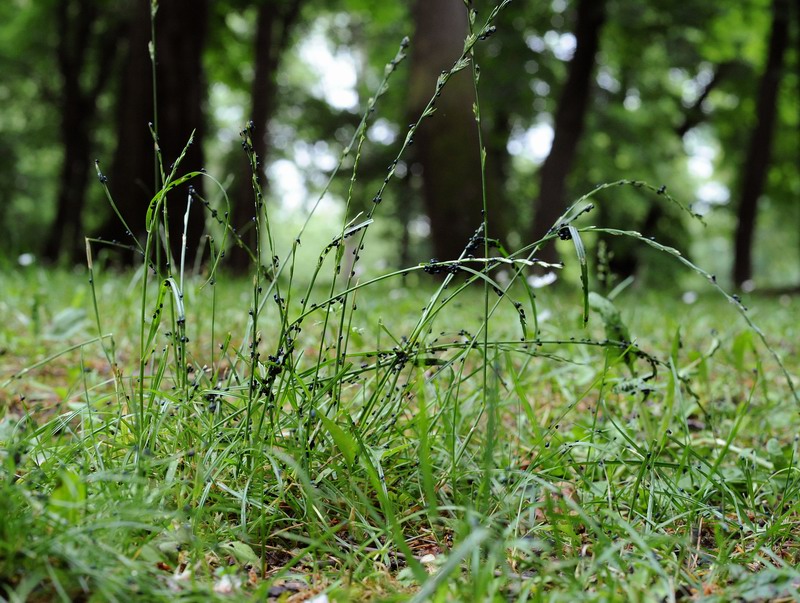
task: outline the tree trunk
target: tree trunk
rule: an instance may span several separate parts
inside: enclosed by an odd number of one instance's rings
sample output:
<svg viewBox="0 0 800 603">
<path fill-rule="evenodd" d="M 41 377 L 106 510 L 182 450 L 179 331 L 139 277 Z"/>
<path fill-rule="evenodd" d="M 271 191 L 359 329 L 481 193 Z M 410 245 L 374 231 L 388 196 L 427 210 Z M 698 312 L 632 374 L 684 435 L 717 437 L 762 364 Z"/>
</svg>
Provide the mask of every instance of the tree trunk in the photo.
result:
<svg viewBox="0 0 800 603">
<path fill-rule="evenodd" d="M 157 86 L 159 110 L 158 117 L 158 135 L 166 172 L 170 170 L 172 164 L 181 154 L 194 130 L 194 142 L 188 149 L 177 174 L 204 169 L 203 145 L 206 129 L 203 107 L 206 97 L 206 85 L 202 63 L 208 23 L 209 0 L 171 0 L 160 3 L 156 20 Z M 181 237 L 184 229 L 184 216 L 188 196 L 184 188 L 171 196 L 169 204 L 169 224 L 171 247 L 176 260 L 179 258 Z M 205 226 L 204 209 L 196 205 L 192 208 L 187 229 L 186 257 L 192 262 L 199 249 Z M 204 187 L 204 178 L 192 180 L 192 185 L 202 196 Z M 191 25 L 185 19 L 192 14 Z"/>
<path fill-rule="evenodd" d="M 123 38 L 126 43 L 116 106 L 116 148 L 112 161 L 109 185 L 115 203 L 130 228 L 128 233 L 116 215 L 111 215 L 100 230 L 100 237 L 123 245 L 132 245 L 132 237 L 140 239 L 146 230 L 145 215 L 147 205 L 154 192 L 154 146 L 147 127 L 148 122 L 153 122 L 152 86 L 148 44 L 150 37 L 150 9 L 148 1 L 127 2 L 129 14 L 126 34 Z M 140 262 L 140 258 L 130 253 L 121 255 L 124 263 Z"/>
<path fill-rule="evenodd" d="M 766 64 L 760 83 L 756 109 L 757 121 L 750 140 L 743 172 L 742 188 L 738 212 L 738 219 L 735 237 L 733 276 L 734 284 L 739 285 L 752 279 L 752 251 L 758 202 L 763 192 L 765 182 L 769 169 L 779 87 L 782 76 L 785 51 L 788 45 L 789 17 L 789 0 L 772 0 L 772 23 Z"/>
<path fill-rule="evenodd" d="M 577 4 L 577 19 L 575 34 L 577 44 L 574 56 L 569 64 L 567 79 L 561 92 L 554 122 L 554 136 L 551 150 L 540 170 L 540 186 L 535 208 L 532 237 L 536 241 L 548 232 L 565 210 L 566 180 L 570 172 L 584 127 L 586 111 L 589 105 L 592 78 L 601 30 L 606 18 L 606 0 L 579 0 Z M 553 244 L 544 247 L 538 255 L 539 259 L 552 262 L 557 261 L 557 253 Z"/>
<path fill-rule="evenodd" d="M 90 148 L 88 120 L 89 114 L 78 99 L 65 100 L 61 114 L 61 133 L 64 155 L 60 175 L 56 214 L 46 244 L 44 254 L 47 259 L 54 262 L 62 258 L 69 262 L 74 261 L 80 248 L 78 242 L 81 233 L 82 215 L 88 180 L 88 174 L 92 166 L 89 158 Z"/>
<path fill-rule="evenodd" d="M 91 121 L 94 116 L 97 99 L 105 87 L 113 66 L 116 48 L 117 27 L 112 23 L 105 23 L 105 31 L 98 24 L 99 16 L 95 2 L 84 0 L 64 0 L 56 5 L 56 13 L 58 35 L 57 52 L 61 87 L 59 99 L 60 126 L 59 131 L 64 154 L 60 174 L 56 213 L 44 250 L 45 257 L 56 262 L 62 255 L 69 261 L 74 261 L 82 246 L 81 234 L 82 216 L 90 171 L 94 169 L 91 162 L 92 132 Z M 93 82 L 88 83 L 86 74 L 90 51 L 94 45 L 99 56 Z"/>
<path fill-rule="evenodd" d="M 434 254 L 440 260 L 458 259 L 482 219 L 482 202 L 480 155 L 478 134 L 473 112 L 474 92 L 470 69 L 466 68 L 452 77 L 436 102 L 436 112 L 424 121 L 415 136 L 414 157 L 422 168 L 424 206 L 430 221 Z M 409 121 L 416 121 L 435 88 L 437 79 L 443 70 L 448 70 L 461 53 L 468 30 L 467 12 L 461 0 L 415 0 L 412 10 L 415 32 L 411 47 L 408 104 Z"/>
<path fill-rule="evenodd" d="M 290 33 L 298 18 L 303 0 L 291 0 L 287 3 L 274 0 L 263 0 L 257 13 L 255 48 L 255 71 L 251 89 L 251 118 L 254 128 L 253 140 L 254 150 L 260 162 L 258 175 L 263 192 L 266 196 L 267 184 L 264 168 L 269 152 L 268 126 L 276 107 L 276 76 L 281 56 L 288 45 Z M 235 163 L 242 167 L 236 174 L 230 197 L 232 205 L 232 224 L 246 246 L 254 250 L 256 245 L 254 223 L 255 211 L 254 193 L 252 189 L 250 167 L 242 153 L 242 160 Z M 250 265 L 250 257 L 242 247 L 234 246 L 227 257 L 231 267 L 237 270 L 244 270 Z"/>
<path fill-rule="evenodd" d="M 142 1 L 133 2 L 126 62 L 120 89 L 117 111 L 117 147 L 109 184 L 116 204 L 130 229 L 130 234 L 114 215 L 102 230 L 102 237 L 125 244 L 131 243 L 131 235 L 141 240 L 146 234 L 145 214 L 150 200 L 155 193 L 158 179 L 154 166 L 154 145 L 147 123 L 154 123 L 158 132 L 158 142 L 167 175 L 183 150 L 194 129 L 194 139 L 178 169 L 178 175 L 202 169 L 204 164 L 203 145 L 205 126 L 203 110 L 206 94 L 202 65 L 202 56 L 206 40 L 208 0 L 172 0 L 159 3 L 155 22 L 156 77 L 158 110 L 157 121 L 153 110 L 151 64 L 147 47 L 151 36 L 149 3 Z M 174 190 L 168 198 L 169 233 L 172 256 L 179 259 L 188 187 Z M 205 222 L 203 209 L 195 204 L 191 210 L 187 232 L 186 258 L 191 262 L 199 248 Z M 204 181 L 198 177 L 190 183 L 202 195 Z M 123 259 L 133 262 L 134 256 L 129 254 Z M 186 21 L 187 15 L 191 15 L 191 25 Z"/>
</svg>

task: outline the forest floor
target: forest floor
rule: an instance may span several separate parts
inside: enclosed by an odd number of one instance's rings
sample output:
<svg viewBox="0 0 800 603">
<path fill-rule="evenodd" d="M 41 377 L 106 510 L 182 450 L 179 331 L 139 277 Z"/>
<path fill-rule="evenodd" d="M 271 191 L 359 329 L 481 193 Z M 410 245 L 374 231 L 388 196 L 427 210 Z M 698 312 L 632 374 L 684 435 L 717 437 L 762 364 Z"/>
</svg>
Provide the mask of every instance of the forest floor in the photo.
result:
<svg viewBox="0 0 800 603">
<path fill-rule="evenodd" d="M 143 288 L 142 276 L 97 273 L 91 288 L 85 272 L 44 271 L 34 266 L 0 275 L 0 601 L 197 600 L 372 601 L 762 601 L 800 598 L 800 453 L 797 381 L 800 368 L 799 297 L 750 297 L 746 316 L 764 332 L 768 346 L 729 300 L 713 292 L 645 291 L 630 286 L 615 297 L 611 310 L 594 300 L 584 327 L 582 290 L 558 285 L 537 290 L 534 300 L 515 288 L 500 297 L 480 284 L 437 290 L 435 281 L 386 279 L 347 295 L 308 292 L 301 286 L 218 277 L 214 285 L 191 279 Z"/>
</svg>

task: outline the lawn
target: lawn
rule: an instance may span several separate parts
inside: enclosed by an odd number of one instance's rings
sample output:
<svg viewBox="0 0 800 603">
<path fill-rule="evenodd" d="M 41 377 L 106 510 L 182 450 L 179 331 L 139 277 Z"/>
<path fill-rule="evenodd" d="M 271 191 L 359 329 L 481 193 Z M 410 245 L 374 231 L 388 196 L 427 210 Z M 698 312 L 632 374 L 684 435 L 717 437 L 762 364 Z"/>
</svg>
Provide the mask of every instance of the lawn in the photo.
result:
<svg viewBox="0 0 800 603">
<path fill-rule="evenodd" d="M 624 179 L 595 185 L 597 174 L 617 173 L 627 152 L 602 150 L 615 165 L 581 169 L 593 188 L 559 217 L 539 240 L 509 252 L 494 217 L 523 221 L 531 190 L 518 189 L 519 205 L 498 209 L 487 170 L 475 45 L 499 33 L 493 23 L 505 0 L 479 28 L 474 8 L 460 57 L 436 78 L 416 120 L 400 129 L 396 154 L 369 197 L 356 184 L 366 169 L 371 116 L 410 44 L 405 37 L 354 128 L 337 161 L 293 214 L 278 190 L 266 191 L 257 127 L 251 120 L 240 133 L 252 176 L 253 219 L 231 220 L 243 206 L 227 178 L 219 180 L 188 158 L 192 138 L 177 157 L 162 156 L 161 131 L 151 124 L 156 168 L 154 197 L 118 206 L 108 179 L 95 161 L 96 175 L 125 237 L 86 240 L 86 266 L 70 271 L 41 267 L 30 253 L 0 262 L 0 600 L 9 601 L 425 601 L 761 601 L 800 599 L 800 463 L 797 296 L 732 295 L 687 255 L 650 237 L 650 215 L 664 217 L 666 238 L 683 231 L 720 267 L 731 263 L 701 224 L 712 202 L 692 208 L 671 195 L 694 188 Z M 415 248 L 399 234 L 411 227 L 409 188 L 382 195 L 415 167 L 404 160 L 423 119 L 448 113 L 442 88 L 457 72 L 470 71 L 475 100 L 464 124 L 477 126 L 481 205 L 465 209 L 464 193 L 445 187 L 428 199 L 446 210 Z M 686 158 L 653 134 L 650 147 L 627 134 L 602 140 L 637 140 L 634 152 L 663 175 Z M 639 276 L 609 283 L 611 241 L 624 238 L 638 249 Z M 391 262 L 445 240 L 464 252 L 457 258 L 394 269 Z M 442 147 L 447 152 L 420 172 L 454 174 L 452 138 L 428 141 L 423 130 L 416 148 Z M 224 253 L 251 240 L 250 275 L 232 275 Z M 640 233 L 628 209 L 663 203 L 673 214 L 649 212 Z M 542 175 L 540 210 L 560 209 L 563 192 L 548 194 Z M 553 141 L 565 120 L 579 140 L 584 117 L 563 119 L 555 111 Z M 111 268 L 119 250 L 139 260 L 139 267 Z M 586 224 L 611 216 L 613 202 L 621 229 Z M 552 243 L 565 264 L 540 261 Z M 517 116 L 505 109 L 490 120 L 510 126 Z M 619 96 L 634 112 L 641 103 L 639 92 Z M 527 75 L 539 71 L 526 36 Z M 143 209 L 146 218 L 129 228 L 131 209 Z M 678 121 L 655 112 L 671 133 Z M 669 69 L 687 84 L 690 71 Z M 155 77 L 155 40 L 149 47 Z"/>
<path fill-rule="evenodd" d="M 308 287 L 302 278 L 238 279 L 219 271 L 213 283 L 196 276 L 164 282 L 103 270 L 63 272 L 30 267 L 3 272 L 0 341 L 0 596 L 10 601 L 91 600 L 248 600 L 383 601 L 768 600 L 799 597 L 797 400 L 785 374 L 798 375 L 797 297 L 752 297 L 745 312 L 698 277 L 697 295 L 627 287 L 609 299 L 590 295 L 585 327 L 583 290 L 561 282 L 533 291 L 516 280 L 498 290 L 464 270 L 442 282 L 420 269 L 347 291 L 343 280 Z M 764 331 L 769 350 L 742 314 Z"/>
</svg>

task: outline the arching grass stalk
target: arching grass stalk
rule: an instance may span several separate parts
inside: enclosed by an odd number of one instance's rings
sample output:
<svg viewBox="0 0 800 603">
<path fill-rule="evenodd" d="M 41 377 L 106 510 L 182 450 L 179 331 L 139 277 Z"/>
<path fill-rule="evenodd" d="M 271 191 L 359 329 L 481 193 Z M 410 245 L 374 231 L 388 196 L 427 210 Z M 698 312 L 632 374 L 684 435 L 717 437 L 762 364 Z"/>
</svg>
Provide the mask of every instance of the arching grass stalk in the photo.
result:
<svg viewBox="0 0 800 603">
<path fill-rule="evenodd" d="M 610 228 L 602 228 L 589 226 L 580 229 L 581 231 L 606 233 L 615 236 L 626 236 L 640 241 L 646 245 L 672 256 L 689 269 L 704 278 L 709 284 L 714 289 L 733 305 L 751 330 L 755 332 L 762 344 L 772 357 L 781 370 L 795 403 L 800 411 L 800 397 L 792 377 L 779 354 L 769 341 L 765 333 L 751 318 L 746 307 L 738 295 L 729 293 L 717 281 L 716 276 L 701 268 L 689 260 L 676 249 L 659 243 L 635 231 L 629 231 Z"/>
<path fill-rule="evenodd" d="M 558 238 L 562 229 L 567 229 L 571 234 L 586 231 L 606 233 L 615 236 L 623 236 L 632 238 L 663 253 L 670 255 L 693 272 L 705 279 L 709 285 L 735 307 L 748 326 L 756 335 L 782 371 L 794 400 L 800 410 L 800 397 L 793 380 L 780 356 L 770 343 L 762 329 L 751 319 L 739 296 L 728 292 L 719 284 L 716 276 L 698 266 L 689 260 L 678 250 L 661 243 L 636 231 L 591 226 L 569 229 L 576 220 L 594 209 L 594 205 L 588 202 L 601 192 L 619 186 L 629 186 L 650 191 L 674 205 L 692 218 L 704 223 L 702 216 L 673 198 L 666 190 L 664 186 L 654 186 L 646 182 L 636 180 L 624 179 L 601 184 L 582 196 L 570 206 L 542 239 L 515 252 L 512 257 L 524 256 L 531 261 L 541 246 Z M 522 265 L 511 279 L 512 283 L 522 275 Z M 582 288 L 587 296 L 586 283 L 582 281 Z"/>
</svg>

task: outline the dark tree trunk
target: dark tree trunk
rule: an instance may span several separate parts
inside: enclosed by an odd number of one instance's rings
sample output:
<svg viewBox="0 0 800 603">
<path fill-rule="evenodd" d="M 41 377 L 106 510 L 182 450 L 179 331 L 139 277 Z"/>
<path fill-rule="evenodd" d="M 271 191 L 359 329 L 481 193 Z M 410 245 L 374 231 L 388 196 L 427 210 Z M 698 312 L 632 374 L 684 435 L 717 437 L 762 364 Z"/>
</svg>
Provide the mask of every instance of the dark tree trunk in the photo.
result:
<svg viewBox="0 0 800 603">
<path fill-rule="evenodd" d="M 57 3 L 56 12 L 58 34 L 57 59 L 61 84 L 59 113 L 61 118 L 59 131 L 64 154 L 60 174 L 56 213 L 44 250 L 45 257 L 54 262 L 62 256 L 70 262 L 75 260 L 82 245 L 81 237 L 82 217 L 89 175 L 93 168 L 91 161 L 92 127 L 97 99 L 105 87 L 112 69 L 115 55 L 117 28 L 113 23 L 107 23 L 104 32 L 98 22 L 100 16 L 95 2 L 84 0 L 65 0 Z M 99 58 L 93 81 L 87 84 L 87 67 L 92 49 L 98 54 Z"/>
<path fill-rule="evenodd" d="M 487 154 L 486 168 L 487 190 L 491 207 L 490 223 L 491 222 L 489 237 L 499 239 L 502 244 L 510 232 L 514 231 L 518 237 L 524 234 L 511 220 L 510 205 L 505 187 L 511 172 L 510 156 L 507 149 L 511 130 L 511 115 L 504 107 L 493 107 L 491 125 L 489 129 L 483 129 L 485 146 Z"/>
<path fill-rule="evenodd" d="M 178 174 L 204 169 L 203 145 L 206 129 L 204 111 L 206 88 L 202 60 L 206 40 L 209 7 L 208 0 L 170 0 L 160 3 L 156 20 L 156 48 L 158 105 L 158 135 L 166 172 L 170 171 L 172 164 L 180 155 L 194 130 L 194 140 L 181 163 Z M 169 224 L 171 247 L 177 259 L 184 226 L 183 221 L 187 200 L 186 190 L 182 190 L 171 196 L 169 207 Z M 196 205 L 192 210 L 187 229 L 187 257 L 191 262 L 198 251 L 205 226 L 204 209 Z M 203 178 L 197 178 L 191 183 L 202 196 L 204 187 Z M 191 15 L 191 21 L 187 23 L 187 15 Z"/>
<path fill-rule="evenodd" d="M 577 44 L 574 56 L 569 64 L 567 78 L 560 95 L 554 122 L 554 136 L 551 150 L 540 170 L 540 182 L 539 195 L 535 205 L 532 237 L 534 241 L 545 235 L 565 210 L 566 180 L 570 172 L 584 127 L 586 112 L 589 105 L 592 78 L 601 30 L 606 18 L 606 0 L 578 0 L 577 5 L 577 19 L 575 34 Z M 557 261 L 557 253 L 553 244 L 544 247 L 538 255 L 539 259 L 552 262 Z"/>
<path fill-rule="evenodd" d="M 127 231 L 116 215 L 112 215 L 101 228 L 100 237 L 126 245 L 132 245 L 132 237 L 141 238 L 146 229 L 145 216 L 147 205 L 154 192 L 155 171 L 154 166 L 154 145 L 146 125 L 154 120 L 150 60 L 148 54 L 148 43 L 150 39 L 150 8 L 148 2 L 134 1 L 127 3 L 129 14 L 126 34 L 123 38 L 126 44 L 117 98 L 115 131 L 117 145 L 112 161 L 109 184 L 114 201 L 131 230 Z M 129 263 L 139 259 L 130 254 L 123 254 L 124 261 Z"/>
<path fill-rule="evenodd" d="M 65 103 L 62 108 L 61 123 L 62 141 L 70 141 L 64 145 L 64 156 L 59 179 L 59 189 L 56 213 L 45 247 L 44 256 L 51 261 L 58 261 L 61 257 L 68 262 L 74 261 L 80 248 L 79 242 L 82 225 L 82 215 L 87 187 L 89 170 L 93 169 L 89 158 L 91 145 L 89 138 L 88 116 L 81 103 Z"/>
<path fill-rule="evenodd" d="M 784 55 L 789 41 L 789 0 L 772 0 L 772 23 L 766 64 L 760 83 L 756 109 L 757 121 L 751 137 L 743 170 L 742 190 L 738 210 L 738 219 L 735 239 L 733 275 L 734 283 L 740 285 L 752 278 L 752 250 L 758 202 L 762 194 L 769 167 L 776 114 L 776 107 L 780 82 L 783 74 Z"/>
<path fill-rule="evenodd" d="M 424 206 L 430 221 L 434 255 L 441 260 L 455 259 L 460 256 L 470 238 L 482 220 L 482 203 L 480 156 L 478 134 L 473 112 L 474 92 L 470 69 L 466 68 L 452 77 L 436 102 L 437 111 L 424 121 L 415 136 L 414 157 L 422 168 Z M 412 10 L 415 32 L 411 47 L 408 104 L 409 121 L 416 121 L 435 88 L 437 79 L 441 72 L 450 68 L 461 53 L 468 30 L 467 12 L 461 0 L 415 0 Z"/>
<path fill-rule="evenodd" d="M 131 242 L 131 235 L 141 240 L 146 234 L 145 216 L 148 204 L 156 190 L 154 183 L 159 180 L 154 164 L 154 144 L 147 123 L 155 123 L 165 172 L 168 174 L 194 131 L 194 139 L 177 171 L 178 175 L 202 169 L 204 164 L 203 145 L 205 126 L 203 106 L 207 94 L 202 65 L 208 18 L 208 0 L 171 0 L 159 3 L 156 18 L 156 77 L 158 108 L 157 117 L 153 111 L 151 65 L 148 48 L 151 35 L 149 2 L 139 1 L 133 2 L 126 62 L 123 74 L 117 110 L 117 149 L 109 182 L 116 205 L 130 228 L 130 234 L 114 215 L 102 230 L 102 237 L 126 244 Z M 174 257 L 179 258 L 188 187 L 172 191 L 168 199 L 169 233 L 171 250 Z M 206 218 L 201 207 L 195 204 L 191 210 L 187 232 L 186 258 L 191 262 L 199 248 Z M 190 183 L 202 195 L 204 180 L 197 178 Z M 135 256 L 127 255 L 126 260 L 132 261 Z"/>
<path fill-rule="evenodd" d="M 267 184 L 264 168 L 269 152 L 268 126 L 276 107 L 276 76 L 281 56 L 288 45 L 290 33 L 298 18 L 303 0 L 292 0 L 288 2 L 279 2 L 275 0 L 262 0 L 257 14 L 255 48 L 255 71 L 251 89 L 251 118 L 254 129 L 253 138 L 254 150 L 260 162 L 259 176 L 262 192 L 266 194 Z M 254 250 L 256 245 L 254 224 L 255 210 L 254 195 L 251 183 L 250 167 L 242 152 L 242 160 L 236 164 L 242 166 L 236 174 L 230 197 L 232 205 L 232 224 L 245 245 Z M 250 256 L 240 246 L 234 246 L 229 253 L 229 264 L 235 269 L 244 270 L 250 265 Z"/>
</svg>

